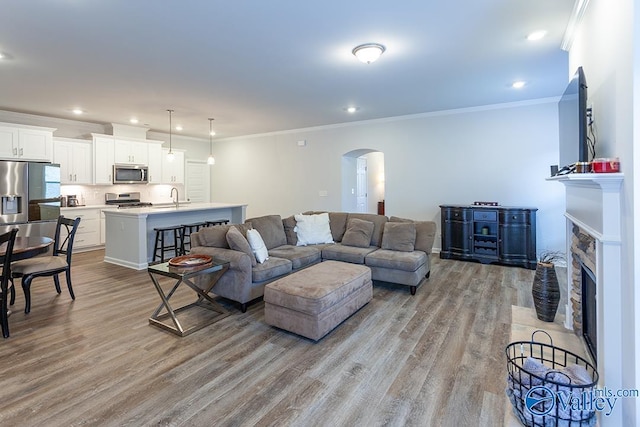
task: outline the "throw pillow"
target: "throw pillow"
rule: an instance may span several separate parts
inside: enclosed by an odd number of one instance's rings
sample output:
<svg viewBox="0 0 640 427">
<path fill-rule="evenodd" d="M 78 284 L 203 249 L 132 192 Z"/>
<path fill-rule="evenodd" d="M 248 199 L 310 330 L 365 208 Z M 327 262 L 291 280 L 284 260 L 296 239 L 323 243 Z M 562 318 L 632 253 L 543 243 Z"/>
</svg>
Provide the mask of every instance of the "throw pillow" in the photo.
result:
<svg viewBox="0 0 640 427">
<path fill-rule="evenodd" d="M 252 267 L 257 265 L 256 259 L 249 243 L 239 230 L 235 226 L 231 226 L 228 231 L 226 237 L 228 243 L 230 248 L 237 251 L 246 253 L 251 259 Z"/>
<path fill-rule="evenodd" d="M 297 237 L 297 246 L 305 246 L 311 244 L 333 243 L 333 240 L 329 224 L 329 217 L 328 213 L 320 213 L 322 214 L 308 215 L 294 215 L 296 222 L 295 230 Z"/>
<path fill-rule="evenodd" d="M 258 230 L 254 229 L 248 229 L 247 232 L 247 239 L 255 257 L 258 263 L 264 263 L 269 257 L 267 248 Z"/>
<path fill-rule="evenodd" d="M 388 222 L 384 224 L 384 229 L 381 248 L 384 249 L 397 251 L 410 252 L 414 251 L 414 247 L 416 239 L 416 226 L 414 223 L 394 222 Z"/>
<path fill-rule="evenodd" d="M 413 222 L 416 226 L 416 239 L 414 247 L 415 250 L 422 251 L 428 254 L 431 254 L 435 239 L 436 231 L 436 223 L 432 221 L 417 221 L 393 216 L 389 218 L 391 222 Z"/>
<path fill-rule="evenodd" d="M 374 223 L 370 221 L 367 221 L 356 218 L 350 218 L 347 223 L 347 227 L 341 242 L 343 245 L 350 246 L 361 247 L 366 248 L 370 246 L 374 228 Z"/>
<path fill-rule="evenodd" d="M 293 215 L 288 217 L 287 217 L 282 220 L 287 241 L 287 244 L 295 246 L 297 245 L 297 236 L 295 232 L 296 221 Z"/>
</svg>

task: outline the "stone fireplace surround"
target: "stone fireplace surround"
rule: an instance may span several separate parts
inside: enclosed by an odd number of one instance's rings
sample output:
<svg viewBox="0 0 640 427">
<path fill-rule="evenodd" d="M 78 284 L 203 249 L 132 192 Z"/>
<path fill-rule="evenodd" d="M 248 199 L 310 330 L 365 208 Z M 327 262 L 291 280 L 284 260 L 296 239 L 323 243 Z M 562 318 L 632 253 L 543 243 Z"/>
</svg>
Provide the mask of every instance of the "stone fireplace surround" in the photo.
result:
<svg viewBox="0 0 640 427">
<path fill-rule="evenodd" d="M 620 173 L 601 174 L 587 173 L 553 177 L 546 180 L 562 182 L 566 188 L 566 209 L 565 216 L 567 220 L 566 234 L 568 261 L 567 269 L 568 297 L 565 326 L 582 336 L 582 311 L 579 301 L 582 290 L 581 273 L 581 263 L 591 270 L 596 278 L 597 368 L 600 378 L 599 388 L 622 389 L 622 335 L 622 319 L 620 314 L 621 298 L 621 228 L 622 221 L 621 204 L 621 191 L 624 175 Z M 615 425 L 615 419 L 609 418 L 606 425 Z"/>
</svg>

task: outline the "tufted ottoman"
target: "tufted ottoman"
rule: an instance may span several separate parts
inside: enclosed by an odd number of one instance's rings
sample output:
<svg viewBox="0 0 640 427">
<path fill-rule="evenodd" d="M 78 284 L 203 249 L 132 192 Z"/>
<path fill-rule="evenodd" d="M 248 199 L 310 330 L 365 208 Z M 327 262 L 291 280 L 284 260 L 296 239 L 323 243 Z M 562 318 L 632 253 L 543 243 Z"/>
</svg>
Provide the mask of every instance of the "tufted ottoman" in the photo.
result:
<svg viewBox="0 0 640 427">
<path fill-rule="evenodd" d="M 372 299 L 372 292 L 371 270 L 366 266 L 335 261 L 325 261 L 294 273 L 266 285 L 264 293 L 266 323 L 317 341 L 366 304 Z"/>
</svg>

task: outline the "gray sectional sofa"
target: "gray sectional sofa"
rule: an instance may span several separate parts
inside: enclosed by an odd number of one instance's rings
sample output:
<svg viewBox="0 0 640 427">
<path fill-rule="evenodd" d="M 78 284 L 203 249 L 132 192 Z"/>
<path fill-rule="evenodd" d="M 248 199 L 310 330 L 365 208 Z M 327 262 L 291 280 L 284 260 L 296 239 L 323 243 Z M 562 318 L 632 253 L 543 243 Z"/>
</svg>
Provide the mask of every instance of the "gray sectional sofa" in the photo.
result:
<svg viewBox="0 0 640 427">
<path fill-rule="evenodd" d="M 333 260 L 369 266 L 374 281 L 384 281 L 408 286 L 414 295 L 417 288 L 430 273 L 430 258 L 436 231 L 436 224 L 432 221 L 419 221 L 373 214 L 337 212 L 328 212 L 328 218 L 331 237 L 325 240 L 333 243 L 299 245 L 298 236 L 302 236 L 296 226 L 306 218 L 326 218 L 324 212 L 305 212 L 303 217 L 291 216 L 283 219 L 277 214 L 248 219 L 242 224 L 207 227 L 191 235 L 191 253 L 210 255 L 229 262 L 231 267 L 219 280 L 211 291 L 217 295 L 240 303 L 242 311 L 246 311 L 247 304 L 263 295 L 265 285 L 276 279 L 325 260 Z M 258 231 L 268 252 L 268 258 L 260 264 L 245 238 L 250 228 Z M 231 226 L 237 228 L 230 233 Z"/>
</svg>

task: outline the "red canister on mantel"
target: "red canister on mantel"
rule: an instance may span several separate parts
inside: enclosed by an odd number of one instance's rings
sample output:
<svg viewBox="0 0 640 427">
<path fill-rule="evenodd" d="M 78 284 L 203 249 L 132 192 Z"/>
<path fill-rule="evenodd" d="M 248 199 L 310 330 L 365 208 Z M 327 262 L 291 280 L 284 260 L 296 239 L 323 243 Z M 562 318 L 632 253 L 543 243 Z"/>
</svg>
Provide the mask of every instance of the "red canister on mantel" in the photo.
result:
<svg viewBox="0 0 640 427">
<path fill-rule="evenodd" d="M 594 173 L 613 173 L 620 172 L 620 165 L 619 158 L 597 158 L 593 160 L 592 165 L 592 169 Z"/>
</svg>

